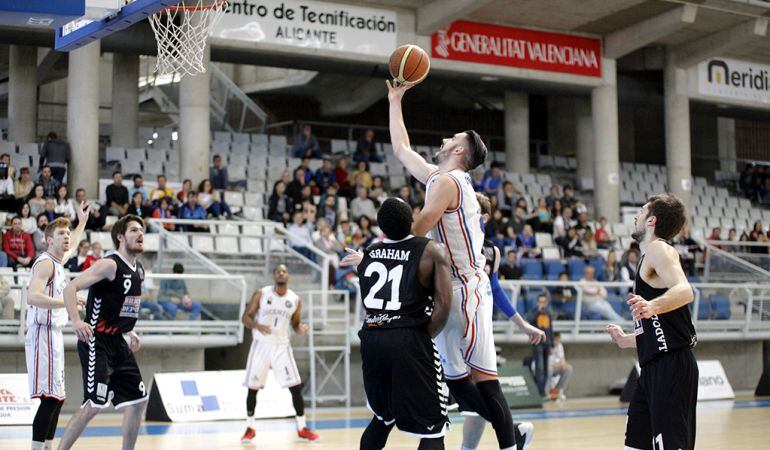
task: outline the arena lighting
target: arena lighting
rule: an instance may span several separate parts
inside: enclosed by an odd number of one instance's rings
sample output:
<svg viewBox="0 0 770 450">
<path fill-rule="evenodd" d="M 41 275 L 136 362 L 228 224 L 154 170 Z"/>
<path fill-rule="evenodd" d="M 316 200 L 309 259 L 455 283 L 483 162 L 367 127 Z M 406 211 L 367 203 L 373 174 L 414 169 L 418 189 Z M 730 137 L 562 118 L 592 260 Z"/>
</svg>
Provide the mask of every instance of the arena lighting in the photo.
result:
<svg viewBox="0 0 770 450">
<path fill-rule="evenodd" d="M 480 77 L 481 81 L 490 82 L 494 82 L 499 81 L 499 78 L 494 76 L 491 76 L 485 75 Z"/>
</svg>

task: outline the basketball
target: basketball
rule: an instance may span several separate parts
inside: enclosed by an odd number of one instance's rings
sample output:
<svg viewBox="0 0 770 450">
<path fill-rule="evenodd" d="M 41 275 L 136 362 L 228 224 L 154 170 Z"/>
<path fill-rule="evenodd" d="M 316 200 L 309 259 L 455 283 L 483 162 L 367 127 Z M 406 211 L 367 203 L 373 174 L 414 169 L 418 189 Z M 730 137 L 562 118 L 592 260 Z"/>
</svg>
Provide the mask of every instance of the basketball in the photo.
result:
<svg viewBox="0 0 770 450">
<path fill-rule="evenodd" d="M 389 62 L 389 69 L 394 81 L 400 84 L 405 82 L 418 83 L 422 82 L 428 75 L 430 68 L 430 58 L 424 50 L 415 45 L 408 44 L 399 47 L 391 54 Z"/>
</svg>

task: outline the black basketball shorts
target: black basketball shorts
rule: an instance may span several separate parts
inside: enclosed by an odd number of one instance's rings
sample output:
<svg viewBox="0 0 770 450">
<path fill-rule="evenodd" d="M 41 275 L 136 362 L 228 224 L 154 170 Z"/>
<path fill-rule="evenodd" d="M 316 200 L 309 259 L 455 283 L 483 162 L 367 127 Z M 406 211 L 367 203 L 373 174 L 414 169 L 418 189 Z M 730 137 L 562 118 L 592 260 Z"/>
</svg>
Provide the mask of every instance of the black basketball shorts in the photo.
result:
<svg viewBox="0 0 770 450">
<path fill-rule="evenodd" d="M 625 444 L 626 448 L 645 450 L 693 450 L 695 445 L 696 425 L 696 410 L 699 375 L 697 363 L 689 347 L 668 353 L 661 354 L 643 367 L 632 398 L 629 405 Z"/>
<path fill-rule="evenodd" d="M 89 402 L 96 408 L 106 408 L 112 403 L 116 409 L 129 405 L 147 401 L 148 397 L 139 368 L 133 355 L 122 335 L 108 335 L 97 332 L 89 343 L 78 341 L 77 347 L 82 369 L 84 398 L 83 406 Z"/>
<path fill-rule="evenodd" d="M 369 407 L 378 419 L 389 425 L 394 422 L 400 431 L 420 437 L 435 438 L 444 436 L 449 426 L 447 411 L 448 390 L 443 380 L 443 374 L 438 353 L 435 344 L 427 332 L 419 328 L 407 327 L 400 328 L 360 331 L 362 364 L 364 387 Z"/>
</svg>

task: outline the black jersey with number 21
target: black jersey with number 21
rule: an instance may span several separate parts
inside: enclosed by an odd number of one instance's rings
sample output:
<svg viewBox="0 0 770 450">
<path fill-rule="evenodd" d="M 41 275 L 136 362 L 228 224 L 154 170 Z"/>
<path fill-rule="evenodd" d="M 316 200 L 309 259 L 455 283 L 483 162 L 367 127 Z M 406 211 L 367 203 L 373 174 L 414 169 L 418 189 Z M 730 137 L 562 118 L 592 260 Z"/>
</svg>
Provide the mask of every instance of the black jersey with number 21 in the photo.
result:
<svg viewBox="0 0 770 450">
<path fill-rule="evenodd" d="M 422 286 L 418 277 L 419 265 L 425 247 L 430 240 L 423 237 L 410 237 L 401 241 L 386 241 L 373 244 L 363 251 L 364 255 L 357 269 L 366 316 L 363 329 L 397 328 L 415 326 L 426 323 L 430 320 L 433 308 L 432 291 Z"/>
<path fill-rule="evenodd" d="M 91 286 L 89 290 L 86 312 L 86 319 L 91 325 L 96 333 L 112 335 L 125 333 L 132 331 L 139 315 L 143 282 L 145 274 L 142 265 L 137 261 L 132 268 L 119 254 L 115 253 L 104 258 L 111 259 L 117 264 L 114 280 L 104 279 Z"/>
</svg>

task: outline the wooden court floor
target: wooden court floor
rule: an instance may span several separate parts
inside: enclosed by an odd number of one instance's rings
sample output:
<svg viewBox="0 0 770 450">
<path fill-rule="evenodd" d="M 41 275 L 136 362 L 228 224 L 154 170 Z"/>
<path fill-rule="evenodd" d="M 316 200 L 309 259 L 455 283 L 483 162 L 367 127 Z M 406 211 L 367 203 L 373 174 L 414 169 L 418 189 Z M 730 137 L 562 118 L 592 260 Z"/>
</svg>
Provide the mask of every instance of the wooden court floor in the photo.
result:
<svg viewBox="0 0 770 450">
<path fill-rule="evenodd" d="M 263 450 L 284 450 L 305 449 L 320 450 L 357 449 L 359 437 L 370 417 L 364 409 L 319 411 L 310 419 L 321 437 L 320 442 L 310 444 L 297 439 L 293 420 L 264 420 L 257 423 L 257 437 L 253 445 L 241 445 L 239 440 L 244 428 L 243 422 L 213 422 L 185 424 L 146 423 L 140 433 L 137 449 L 168 450 L 258 449 Z M 613 399 L 570 400 L 561 404 L 549 404 L 542 410 L 515 411 L 514 420 L 529 420 L 535 424 L 534 440 L 529 449 L 535 450 L 588 449 L 622 449 L 625 423 L 625 407 Z M 748 395 L 738 396 L 735 402 L 702 402 L 699 406 L 697 418 L 698 423 L 696 448 L 700 450 L 770 449 L 770 399 L 756 399 Z M 94 421 L 75 445 L 74 449 L 121 449 L 120 416 L 113 414 L 105 414 Z M 29 427 L 7 427 L 0 427 L 0 450 L 28 450 L 31 433 Z M 386 449 L 416 449 L 417 439 L 393 430 Z M 454 426 L 445 439 L 446 449 L 459 449 L 462 436 L 462 417 L 453 414 L 452 419 Z M 497 448 L 493 430 L 488 425 L 479 448 L 488 449 Z M 60 422 L 60 434 L 68 419 L 65 415 Z"/>
</svg>

